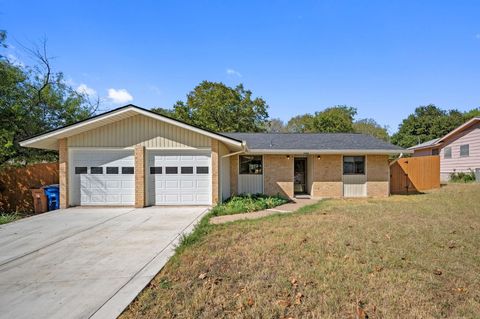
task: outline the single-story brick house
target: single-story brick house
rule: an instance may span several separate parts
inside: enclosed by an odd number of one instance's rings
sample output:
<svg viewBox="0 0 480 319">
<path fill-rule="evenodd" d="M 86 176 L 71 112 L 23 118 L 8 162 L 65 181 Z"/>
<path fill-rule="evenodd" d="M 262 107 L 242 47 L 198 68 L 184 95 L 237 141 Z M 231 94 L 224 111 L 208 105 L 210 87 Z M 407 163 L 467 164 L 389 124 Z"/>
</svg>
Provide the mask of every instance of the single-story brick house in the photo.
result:
<svg viewBox="0 0 480 319">
<path fill-rule="evenodd" d="M 49 132 L 22 141 L 20 146 L 59 151 L 60 203 L 62 208 L 80 205 L 134 205 L 138 207 L 153 205 L 212 205 L 229 197 L 234 194 L 251 193 L 279 194 L 291 198 L 299 194 L 315 197 L 328 197 L 389 196 L 389 156 L 407 151 L 368 135 L 356 134 L 286 134 L 252 133 L 219 133 L 205 130 L 133 105 L 128 105 Z"/>
<path fill-rule="evenodd" d="M 419 156 L 440 155 L 440 175 L 441 181 L 448 181 L 451 174 L 455 172 L 467 172 L 480 168 L 480 117 L 474 117 L 442 137 L 435 139 L 410 147 L 409 150 L 413 152 L 413 156 Z"/>
</svg>

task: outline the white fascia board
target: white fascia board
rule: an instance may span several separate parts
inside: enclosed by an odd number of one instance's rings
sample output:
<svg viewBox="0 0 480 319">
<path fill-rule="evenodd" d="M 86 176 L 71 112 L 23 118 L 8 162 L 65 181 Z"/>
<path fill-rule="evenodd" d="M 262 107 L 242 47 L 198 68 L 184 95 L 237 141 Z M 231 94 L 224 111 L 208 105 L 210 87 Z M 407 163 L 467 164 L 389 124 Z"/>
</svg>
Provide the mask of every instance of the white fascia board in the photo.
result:
<svg viewBox="0 0 480 319">
<path fill-rule="evenodd" d="M 376 150 L 366 150 L 352 149 L 330 150 L 317 150 L 285 149 L 274 150 L 270 149 L 248 149 L 247 154 L 281 154 L 279 155 L 288 154 L 302 154 L 322 155 L 320 154 L 329 155 L 343 154 L 356 155 L 380 155 L 401 154 L 399 153 L 407 154 L 411 154 L 414 152 L 410 150 L 384 150 L 380 149 Z"/>
<path fill-rule="evenodd" d="M 438 142 L 442 142 L 458 132 L 462 131 L 465 128 L 469 126 L 475 122 L 480 121 L 480 117 L 474 117 L 465 123 L 461 125 L 455 129 L 448 133 L 444 136 L 438 140 Z"/>
</svg>

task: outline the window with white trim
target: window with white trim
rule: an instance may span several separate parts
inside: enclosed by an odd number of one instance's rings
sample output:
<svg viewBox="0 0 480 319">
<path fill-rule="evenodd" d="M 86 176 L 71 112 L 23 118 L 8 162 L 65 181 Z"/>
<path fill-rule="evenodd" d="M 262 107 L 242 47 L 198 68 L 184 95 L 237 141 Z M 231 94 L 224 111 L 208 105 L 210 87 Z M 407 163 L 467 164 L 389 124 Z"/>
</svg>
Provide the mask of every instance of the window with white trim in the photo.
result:
<svg viewBox="0 0 480 319">
<path fill-rule="evenodd" d="M 460 156 L 463 157 L 468 157 L 469 155 L 469 144 L 464 144 L 466 145 L 461 145 L 460 148 Z"/>
</svg>

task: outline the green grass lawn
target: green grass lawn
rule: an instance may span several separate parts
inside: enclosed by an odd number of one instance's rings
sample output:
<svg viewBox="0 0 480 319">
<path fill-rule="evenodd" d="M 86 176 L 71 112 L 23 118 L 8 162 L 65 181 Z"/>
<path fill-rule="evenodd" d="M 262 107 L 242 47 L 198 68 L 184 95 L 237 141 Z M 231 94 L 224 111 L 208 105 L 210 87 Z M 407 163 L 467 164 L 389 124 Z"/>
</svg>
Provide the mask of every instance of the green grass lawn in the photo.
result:
<svg viewBox="0 0 480 319">
<path fill-rule="evenodd" d="M 258 220 L 242 221 L 209 227 L 197 240 L 178 252 L 120 318 L 355 318 L 358 304 L 372 318 L 479 318 L 480 311 L 480 184 L 452 184 L 424 195 L 394 196 L 384 199 L 326 200 L 299 213 L 272 216 Z"/>
</svg>

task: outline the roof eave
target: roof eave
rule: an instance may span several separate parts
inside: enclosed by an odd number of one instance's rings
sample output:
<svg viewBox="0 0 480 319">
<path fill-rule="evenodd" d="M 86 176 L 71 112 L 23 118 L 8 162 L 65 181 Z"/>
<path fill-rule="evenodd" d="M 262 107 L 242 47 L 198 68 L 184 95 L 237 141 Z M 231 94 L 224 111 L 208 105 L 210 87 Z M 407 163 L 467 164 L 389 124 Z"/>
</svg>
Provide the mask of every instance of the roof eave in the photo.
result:
<svg viewBox="0 0 480 319">
<path fill-rule="evenodd" d="M 300 154 L 304 155 L 308 154 L 317 155 L 333 155 L 340 154 L 363 155 L 382 155 L 407 154 L 413 154 L 413 151 L 405 149 L 398 150 L 378 149 L 348 149 L 330 150 L 300 149 L 247 149 L 246 153 L 255 154 L 280 154 L 278 155 L 287 154 Z"/>
</svg>

